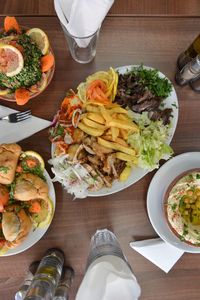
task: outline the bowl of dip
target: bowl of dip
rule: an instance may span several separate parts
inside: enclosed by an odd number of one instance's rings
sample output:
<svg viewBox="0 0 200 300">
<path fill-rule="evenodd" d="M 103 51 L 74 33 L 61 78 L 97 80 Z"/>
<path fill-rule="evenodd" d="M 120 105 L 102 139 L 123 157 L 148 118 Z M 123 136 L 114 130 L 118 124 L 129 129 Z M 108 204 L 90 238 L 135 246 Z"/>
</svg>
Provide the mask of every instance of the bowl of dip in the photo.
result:
<svg viewBox="0 0 200 300">
<path fill-rule="evenodd" d="M 164 201 L 164 207 L 166 219 L 169 226 L 171 230 L 180 240 L 189 244 L 193 246 L 200 247 L 200 168 L 196 169 L 192 169 L 184 172 L 174 179 L 168 188 L 165 194 Z"/>
</svg>

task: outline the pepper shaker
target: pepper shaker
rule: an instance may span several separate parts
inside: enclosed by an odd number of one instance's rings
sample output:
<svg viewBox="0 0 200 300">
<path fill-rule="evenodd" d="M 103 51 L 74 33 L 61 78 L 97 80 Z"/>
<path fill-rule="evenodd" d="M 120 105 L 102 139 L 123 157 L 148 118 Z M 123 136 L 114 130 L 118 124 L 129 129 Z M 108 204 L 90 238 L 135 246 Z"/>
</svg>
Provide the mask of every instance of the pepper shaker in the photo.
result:
<svg viewBox="0 0 200 300">
<path fill-rule="evenodd" d="M 181 70 L 182 71 L 177 71 L 175 78 L 178 85 L 183 86 L 190 82 L 190 81 L 195 79 L 195 78 L 199 77 L 200 73 L 200 55 L 197 55 L 194 59 L 185 65 Z"/>
</svg>

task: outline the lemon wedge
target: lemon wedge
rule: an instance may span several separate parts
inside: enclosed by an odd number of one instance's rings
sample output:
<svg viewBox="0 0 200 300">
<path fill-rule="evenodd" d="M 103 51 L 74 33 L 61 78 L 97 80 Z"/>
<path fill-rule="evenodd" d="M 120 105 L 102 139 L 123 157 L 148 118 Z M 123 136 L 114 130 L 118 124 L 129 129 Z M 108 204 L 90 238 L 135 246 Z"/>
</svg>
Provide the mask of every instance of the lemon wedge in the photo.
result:
<svg viewBox="0 0 200 300">
<path fill-rule="evenodd" d="M 49 41 L 47 36 L 45 32 L 42 30 L 38 28 L 32 28 L 26 32 L 27 35 L 31 37 L 31 38 L 37 45 L 41 51 L 43 55 L 47 54 L 47 53 L 49 49 Z"/>
<path fill-rule="evenodd" d="M 43 158 L 42 159 L 41 155 L 34 151 L 26 151 L 23 153 L 27 156 L 35 158 L 39 161 L 41 169 L 44 170 L 45 166 L 45 164 Z"/>
<path fill-rule="evenodd" d="M 38 200 L 39 201 L 40 201 L 41 208 L 40 212 L 36 213 L 34 213 L 30 214 L 31 220 L 32 218 L 33 225 L 37 227 L 42 228 L 48 225 L 51 221 L 53 216 L 54 210 L 54 208 L 52 200 L 48 197 L 49 198 Z"/>
</svg>

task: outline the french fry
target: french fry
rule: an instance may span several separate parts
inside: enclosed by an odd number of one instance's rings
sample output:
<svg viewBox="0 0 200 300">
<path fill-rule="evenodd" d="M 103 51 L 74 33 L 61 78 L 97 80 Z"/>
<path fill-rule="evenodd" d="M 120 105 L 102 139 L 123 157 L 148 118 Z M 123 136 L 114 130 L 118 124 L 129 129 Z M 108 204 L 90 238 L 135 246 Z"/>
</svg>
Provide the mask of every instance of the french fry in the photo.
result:
<svg viewBox="0 0 200 300">
<path fill-rule="evenodd" d="M 117 137 L 115 140 L 115 142 L 123 146 L 128 148 L 130 146 L 122 139 Z M 108 141 L 109 141 L 113 142 L 113 138 L 112 135 L 107 134 L 107 135 L 102 136 L 102 138 Z"/>
<path fill-rule="evenodd" d="M 137 157 L 129 155 L 130 154 L 126 154 L 121 152 L 116 152 L 116 158 L 117 158 L 124 161 L 128 162 L 132 162 L 133 164 L 137 164 L 138 159 L 137 158 Z"/>
<path fill-rule="evenodd" d="M 94 136 L 101 136 L 104 132 L 104 130 L 100 129 L 96 129 L 88 126 L 81 122 L 79 122 L 78 127 L 79 128 L 83 131 L 89 135 Z"/>
<path fill-rule="evenodd" d="M 132 149 L 128 147 L 125 147 L 115 142 L 113 142 L 107 141 L 99 137 L 98 138 L 98 143 L 103 146 L 114 150 L 117 151 L 118 151 L 134 156 L 136 154 L 135 150 Z"/>
<path fill-rule="evenodd" d="M 84 124 L 90 127 L 103 130 L 103 131 L 105 130 L 105 126 L 94 121 L 89 119 L 86 117 L 85 116 L 82 120 Z"/>
<path fill-rule="evenodd" d="M 87 105 L 86 106 L 86 110 L 89 112 L 94 113 L 98 113 L 99 115 L 99 107 L 98 106 L 94 106 L 94 105 L 89 104 Z"/>
<path fill-rule="evenodd" d="M 121 129 L 120 127 L 120 134 L 124 140 L 127 140 L 128 138 L 128 131 L 124 129 Z"/>
<path fill-rule="evenodd" d="M 105 124 L 105 120 L 104 119 L 99 113 L 98 111 L 98 113 L 90 112 L 88 114 L 87 112 L 87 117 L 92 120 L 101 124 Z"/>
<path fill-rule="evenodd" d="M 119 129 L 115 127 L 111 127 L 112 140 L 115 141 L 116 141 L 117 136 L 118 138 L 119 133 Z"/>
<path fill-rule="evenodd" d="M 106 121 L 106 125 L 108 125 L 108 123 L 112 121 L 112 118 L 108 111 L 103 105 L 101 108 L 100 106 L 100 110 L 101 114 L 105 120 Z"/>
<path fill-rule="evenodd" d="M 115 107 L 110 109 L 110 113 L 114 113 L 125 114 L 127 115 L 128 111 L 126 109 L 119 107 Z"/>
<path fill-rule="evenodd" d="M 130 175 L 131 173 L 132 168 L 130 166 L 126 166 L 120 175 L 119 180 L 122 181 L 126 181 Z"/>
<path fill-rule="evenodd" d="M 130 120 L 128 116 L 124 114 L 120 114 L 122 113 L 118 114 L 117 118 L 121 120 L 129 121 L 130 123 Z"/>
<path fill-rule="evenodd" d="M 131 130 L 135 132 L 139 132 L 139 130 L 138 126 L 134 123 L 129 121 L 114 119 L 113 119 L 105 124 L 107 125 L 107 126 L 120 128 L 128 130 Z"/>
<path fill-rule="evenodd" d="M 124 139 L 119 138 L 117 137 L 115 141 L 119 144 L 125 147 L 129 147 L 129 146 Z"/>
</svg>

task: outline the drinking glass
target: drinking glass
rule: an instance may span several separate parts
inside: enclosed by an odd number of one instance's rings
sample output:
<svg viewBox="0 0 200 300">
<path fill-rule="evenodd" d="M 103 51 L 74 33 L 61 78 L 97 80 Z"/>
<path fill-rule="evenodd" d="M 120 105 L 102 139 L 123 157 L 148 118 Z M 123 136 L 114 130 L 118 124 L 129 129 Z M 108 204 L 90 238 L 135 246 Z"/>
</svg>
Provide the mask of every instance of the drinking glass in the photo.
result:
<svg viewBox="0 0 200 300">
<path fill-rule="evenodd" d="M 96 46 L 100 29 L 99 29 L 94 33 L 88 36 L 81 37 L 75 36 L 69 33 L 69 31 L 61 24 L 65 36 L 67 41 L 71 56 L 76 61 L 83 64 L 91 62 L 94 58 L 96 54 Z"/>
</svg>

